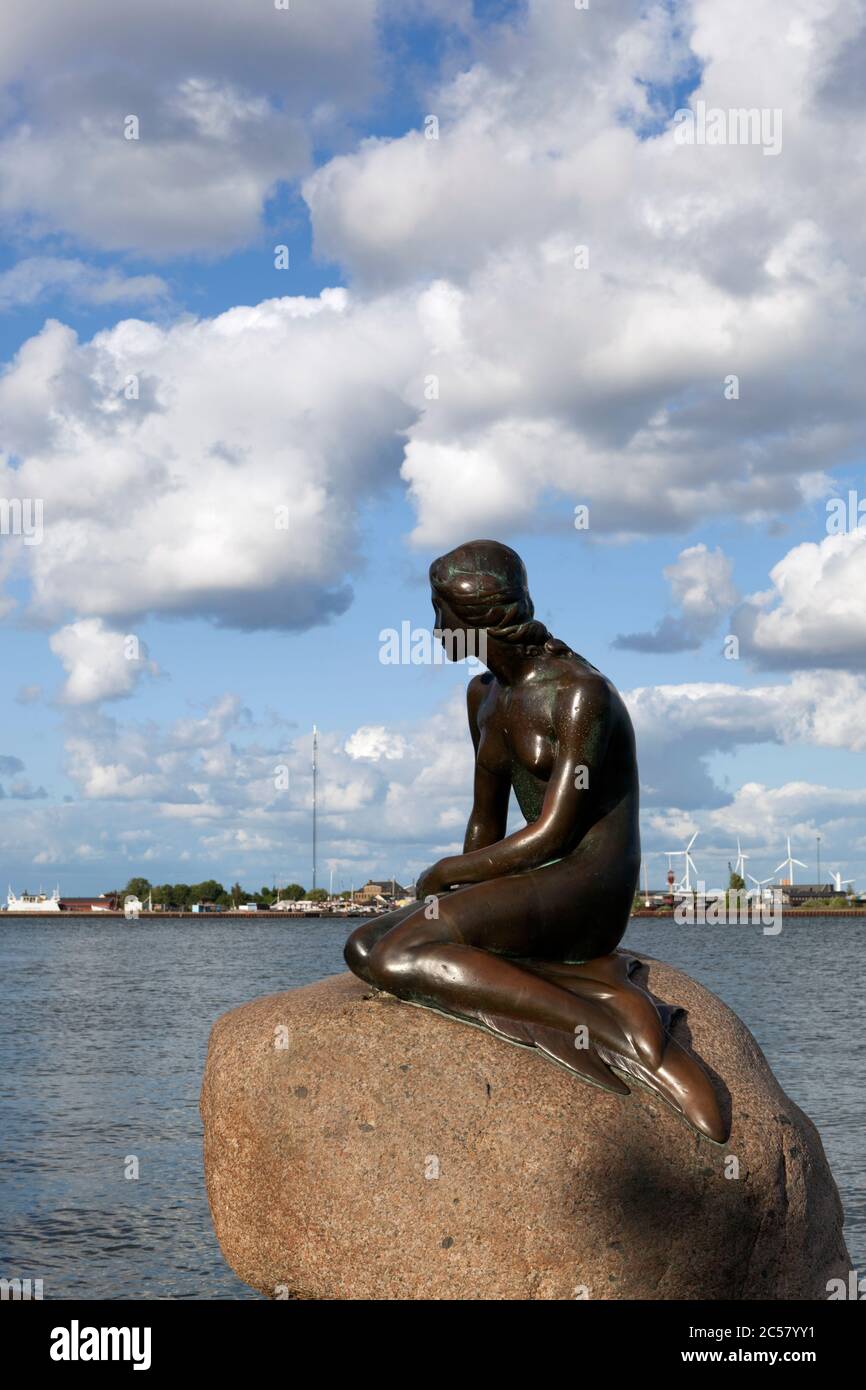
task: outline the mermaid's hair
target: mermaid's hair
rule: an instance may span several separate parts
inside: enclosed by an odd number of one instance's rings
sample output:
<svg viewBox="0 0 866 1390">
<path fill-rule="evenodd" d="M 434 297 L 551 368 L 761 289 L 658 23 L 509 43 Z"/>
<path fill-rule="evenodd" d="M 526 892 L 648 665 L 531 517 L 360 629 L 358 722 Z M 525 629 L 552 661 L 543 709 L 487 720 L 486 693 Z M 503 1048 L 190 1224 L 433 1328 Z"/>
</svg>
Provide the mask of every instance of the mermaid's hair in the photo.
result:
<svg viewBox="0 0 866 1390">
<path fill-rule="evenodd" d="M 564 654 L 570 651 L 567 645 L 552 637 L 545 625 L 534 618 L 534 607 L 529 592 L 525 567 L 516 552 L 504 544 L 489 540 L 475 540 L 463 544 L 434 561 L 430 568 L 431 590 L 446 602 L 457 617 L 471 629 L 485 629 L 488 637 L 520 648 L 529 653 L 545 650 L 555 654 Z"/>
</svg>

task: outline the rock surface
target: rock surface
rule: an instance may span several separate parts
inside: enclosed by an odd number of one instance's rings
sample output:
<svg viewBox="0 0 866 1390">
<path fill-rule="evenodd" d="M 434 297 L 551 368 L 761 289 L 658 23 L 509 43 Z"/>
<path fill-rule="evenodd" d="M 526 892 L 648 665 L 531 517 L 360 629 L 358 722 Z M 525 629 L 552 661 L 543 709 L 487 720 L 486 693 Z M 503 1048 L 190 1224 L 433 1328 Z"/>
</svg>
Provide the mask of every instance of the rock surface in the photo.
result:
<svg viewBox="0 0 866 1390">
<path fill-rule="evenodd" d="M 841 1234 L 841 1204 L 815 1126 L 783 1093 L 749 1031 L 716 997 L 673 968 L 648 959 L 640 977 L 656 996 L 688 1010 L 673 1032 L 692 1046 L 719 1084 L 732 1118 L 731 1137 L 721 1148 L 694 1133 L 676 1114 L 643 1090 L 622 1099 L 589 1086 L 540 1056 L 433 1013 L 377 994 L 348 974 L 246 1004 L 220 1018 L 212 1031 L 202 1094 L 206 1180 L 214 1224 L 226 1259 L 241 1279 L 270 1297 L 317 1299 L 824 1299 L 829 1278 L 846 1277 L 851 1265 Z"/>
</svg>

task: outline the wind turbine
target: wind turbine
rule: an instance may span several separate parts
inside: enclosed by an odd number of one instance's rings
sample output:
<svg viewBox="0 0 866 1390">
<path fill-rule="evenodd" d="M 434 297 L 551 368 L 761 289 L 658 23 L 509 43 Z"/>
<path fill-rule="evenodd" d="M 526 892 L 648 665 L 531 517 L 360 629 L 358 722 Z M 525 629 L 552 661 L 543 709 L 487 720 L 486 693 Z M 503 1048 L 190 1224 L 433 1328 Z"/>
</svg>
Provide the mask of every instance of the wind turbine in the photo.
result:
<svg viewBox="0 0 866 1390">
<path fill-rule="evenodd" d="M 734 872 L 741 878 L 745 880 L 745 862 L 750 856 L 742 851 L 739 836 L 737 836 L 737 858 L 735 863 Z"/>
<path fill-rule="evenodd" d="M 669 861 L 674 857 L 684 856 L 684 862 L 685 866 L 683 879 L 675 886 L 679 889 L 683 889 L 687 892 L 691 892 L 690 870 L 694 871 L 697 881 L 697 869 L 690 852 L 699 832 L 696 830 L 684 850 L 670 851 L 665 851 Z"/>
<path fill-rule="evenodd" d="M 776 873 L 783 869 L 787 869 L 788 873 L 787 884 L 792 887 L 794 883 L 794 875 L 793 870 L 795 865 L 805 868 L 807 867 L 803 862 L 793 858 L 791 852 L 791 840 L 790 835 L 787 838 L 787 858 L 773 871 Z"/>
<path fill-rule="evenodd" d="M 763 880 L 759 880 L 754 876 L 748 873 L 747 877 L 754 883 L 762 898 L 765 896 L 766 889 L 766 885 L 774 881 L 774 874 Z"/>
<path fill-rule="evenodd" d="M 854 880 L 841 880 L 841 870 L 831 870 L 837 895 L 842 895 L 843 891 L 843 887 L 853 887 Z"/>
</svg>

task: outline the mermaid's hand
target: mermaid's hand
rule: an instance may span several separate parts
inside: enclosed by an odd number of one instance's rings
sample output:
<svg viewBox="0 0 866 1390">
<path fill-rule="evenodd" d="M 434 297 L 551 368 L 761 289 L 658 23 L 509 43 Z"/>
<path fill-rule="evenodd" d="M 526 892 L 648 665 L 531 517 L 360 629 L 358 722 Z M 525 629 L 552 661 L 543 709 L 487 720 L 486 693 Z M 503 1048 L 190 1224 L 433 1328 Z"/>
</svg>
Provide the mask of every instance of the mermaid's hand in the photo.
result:
<svg viewBox="0 0 866 1390">
<path fill-rule="evenodd" d="M 424 871 L 418 878 L 416 882 L 416 899 L 423 902 L 427 897 L 442 893 L 444 885 L 441 876 L 439 863 Z"/>
</svg>

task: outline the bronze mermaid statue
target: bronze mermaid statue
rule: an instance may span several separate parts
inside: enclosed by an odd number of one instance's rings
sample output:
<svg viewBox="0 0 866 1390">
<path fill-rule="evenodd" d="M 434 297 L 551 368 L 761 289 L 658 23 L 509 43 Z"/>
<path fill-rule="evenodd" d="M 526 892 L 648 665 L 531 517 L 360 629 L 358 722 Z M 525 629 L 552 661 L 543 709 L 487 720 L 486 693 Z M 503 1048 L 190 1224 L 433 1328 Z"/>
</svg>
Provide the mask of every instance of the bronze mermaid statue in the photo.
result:
<svg viewBox="0 0 866 1390">
<path fill-rule="evenodd" d="M 540 1051 L 591 1084 L 627 1096 L 630 1081 L 646 1087 L 672 1105 L 695 1129 L 720 1144 L 727 1136 L 712 1083 L 697 1059 L 669 1035 L 673 1009 L 656 1000 L 631 977 L 640 962 L 617 950 L 628 923 L 640 869 L 639 790 L 634 734 L 627 708 L 609 679 L 535 620 L 524 565 L 516 552 L 499 542 L 476 539 L 435 560 L 430 575 L 436 634 L 450 658 L 474 651 L 488 668 L 468 685 L 468 721 L 475 752 L 474 800 L 462 854 L 442 859 L 419 876 L 415 902 L 358 927 L 345 945 L 346 964 L 363 981 L 406 1002 L 424 1006 Z M 507 835 L 508 805 L 512 788 L 527 824 Z"/>
</svg>

